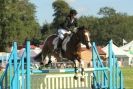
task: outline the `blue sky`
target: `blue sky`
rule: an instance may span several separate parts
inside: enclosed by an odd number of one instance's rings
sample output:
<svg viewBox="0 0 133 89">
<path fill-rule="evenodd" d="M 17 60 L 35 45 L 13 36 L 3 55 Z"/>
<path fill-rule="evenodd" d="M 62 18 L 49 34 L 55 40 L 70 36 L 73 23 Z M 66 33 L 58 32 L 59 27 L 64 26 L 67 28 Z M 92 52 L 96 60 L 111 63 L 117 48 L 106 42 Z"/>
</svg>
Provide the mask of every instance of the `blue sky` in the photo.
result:
<svg viewBox="0 0 133 89">
<path fill-rule="evenodd" d="M 88 16 L 98 16 L 97 14 L 100 8 L 103 7 L 107 6 L 110 7 L 114 8 L 117 12 L 124 12 L 128 14 L 129 15 L 133 15 L 133 0 L 64 0 L 68 3 L 69 3 L 70 6 L 78 11 L 78 17 L 83 15 Z M 53 17 L 54 16 L 52 16 L 54 12 L 52 6 L 53 1 L 56 1 L 54 0 L 30 0 L 30 2 L 34 3 L 36 7 L 36 17 L 38 21 L 41 24 L 39 25 L 43 25 L 46 22 L 50 23 L 51 21 L 52 23 Z"/>
</svg>

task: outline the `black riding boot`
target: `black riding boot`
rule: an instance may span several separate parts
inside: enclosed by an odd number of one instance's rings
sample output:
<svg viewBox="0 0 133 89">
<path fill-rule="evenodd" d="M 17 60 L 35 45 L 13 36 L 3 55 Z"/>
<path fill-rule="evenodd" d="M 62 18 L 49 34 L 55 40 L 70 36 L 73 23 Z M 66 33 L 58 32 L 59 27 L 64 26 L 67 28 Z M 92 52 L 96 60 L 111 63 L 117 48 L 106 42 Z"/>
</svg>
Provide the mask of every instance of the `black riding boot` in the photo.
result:
<svg viewBox="0 0 133 89">
<path fill-rule="evenodd" d="M 57 45 L 57 47 L 56 52 L 60 52 L 62 48 L 62 44 L 63 40 L 59 38 Z"/>
</svg>

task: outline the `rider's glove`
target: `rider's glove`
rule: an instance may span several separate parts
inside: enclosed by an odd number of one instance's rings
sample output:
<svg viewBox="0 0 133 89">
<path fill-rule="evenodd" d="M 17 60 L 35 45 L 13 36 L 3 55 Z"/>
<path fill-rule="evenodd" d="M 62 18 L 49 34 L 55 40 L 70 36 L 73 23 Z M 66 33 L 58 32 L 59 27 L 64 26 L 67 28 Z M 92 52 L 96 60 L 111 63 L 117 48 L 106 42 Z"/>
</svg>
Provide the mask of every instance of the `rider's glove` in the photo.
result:
<svg viewBox="0 0 133 89">
<path fill-rule="evenodd" d="M 75 27 L 74 30 L 77 30 L 77 27 Z"/>
<path fill-rule="evenodd" d="M 77 31 L 77 27 L 76 26 L 73 30 L 73 32 L 76 32 Z"/>
</svg>

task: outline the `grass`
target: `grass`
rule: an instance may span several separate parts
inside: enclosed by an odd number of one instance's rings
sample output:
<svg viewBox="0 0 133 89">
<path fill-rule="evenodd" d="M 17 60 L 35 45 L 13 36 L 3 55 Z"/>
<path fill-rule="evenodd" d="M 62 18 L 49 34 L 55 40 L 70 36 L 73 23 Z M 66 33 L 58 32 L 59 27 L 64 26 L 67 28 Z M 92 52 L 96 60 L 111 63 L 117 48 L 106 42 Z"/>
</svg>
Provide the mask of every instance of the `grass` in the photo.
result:
<svg viewBox="0 0 133 89">
<path fill-rule="evenodd" d="M 126 89 L 133 89 L 133 67 L 124 67 L 122 68 L 121 69 L 123 73 L 124 79 L 124 85 Z"/>
</svg>

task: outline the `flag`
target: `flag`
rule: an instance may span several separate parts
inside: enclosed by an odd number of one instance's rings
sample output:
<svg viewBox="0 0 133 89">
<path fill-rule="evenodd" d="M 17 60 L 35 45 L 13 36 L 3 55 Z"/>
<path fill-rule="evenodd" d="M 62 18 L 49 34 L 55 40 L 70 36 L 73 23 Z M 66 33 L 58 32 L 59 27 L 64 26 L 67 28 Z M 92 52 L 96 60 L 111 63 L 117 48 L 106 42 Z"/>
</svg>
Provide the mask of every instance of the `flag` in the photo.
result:
<svg viewBox="0 0 133 89">
<path fill-rule="evenodd" d="M 124 38 L 123 40 L 123 44 L 126 44 L 127 42 Z"/>
</svg>

